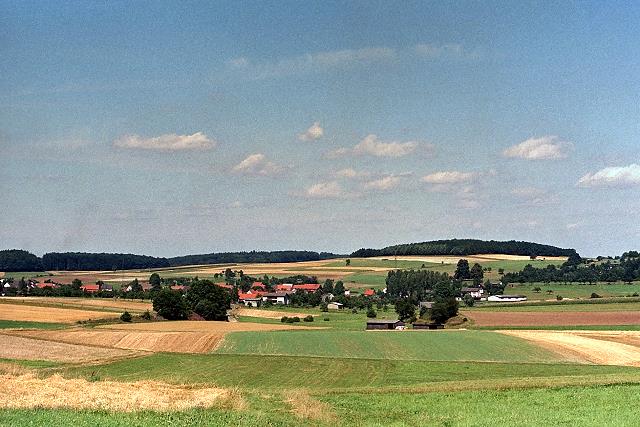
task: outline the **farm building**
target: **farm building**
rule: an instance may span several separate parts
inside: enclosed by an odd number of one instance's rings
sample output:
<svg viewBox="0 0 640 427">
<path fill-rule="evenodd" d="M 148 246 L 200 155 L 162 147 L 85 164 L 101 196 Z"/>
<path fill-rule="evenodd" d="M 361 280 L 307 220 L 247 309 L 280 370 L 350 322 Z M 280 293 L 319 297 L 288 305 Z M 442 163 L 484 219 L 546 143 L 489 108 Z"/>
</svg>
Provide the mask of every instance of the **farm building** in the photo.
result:
<svg viewBox="0 0 640 427">
<path fill-rule="evenodd" d="M 303 292 L 312 293 L 316 292 L 321 288 L 321 284 L 296 284 L 294 285 L 293 286 L 293 290 L 297 292 Z"/>
<path fill-rule="evenodd" d="M 426 329 L 432 330 L 435 329 L 444 329 L 444 324 L 440 323 L 414 323 L 413 325 L 413 329 L 421 330 Z"/>
<path fill-rule="evenodd" d="M 275 286 L 275 291 L 278 292 L 292 292 L 293 290 L 293 286 L 295 285 L 288 283 L 284 284 L 279 284 Z"/>
<path fill-rule="evenodd" d="M 424 301 L 419 303 L 419 309 L 423 308 L 423 307 L 430 310 L 433 306 L 434 302 L 426 301 Z"/>
<path fill-rule="evenodd" d="M 374 296 L 375 294 L 375 290 L 373 289 L 366 289 L 363 294 L 365 296 Z"/>
<path fill-rule="evenodd" d="M 463 287 L 461 290 L 461 296 L 463 297 L 468 294 L 472 296 L 474 299 L 478 299 L 482 298 L 484 291 L 485 290 L 479 287 Z"/>
<path fill-rule="evenodd" d="M 259 307 L 262 302 L 262 298 L 261 294 L 257 293 L 238 293 L 238 300 L 240 304 L 243 304 L 248 307 Z"/>
<path fill-rule="evenodd" d="M 383 319 L 371 319 L 367 320 L 366 329 L 369 330 L 390 330 L 401 329 L 405 327 L 405 323 L 399 320 Z"/>
<path fill-rule="evenodd" d="M 91 293 L 96 293 L 100 291 L 100 285 L 95 284 L 93 285 L 89 284 L 87 285 L 83 285 L 79 288 L 84 292 Z"/>
<path fill-rule="evenodd" d="M 264 291 L 266 291 L 266 286 L 261 282 L 254 282 L 251 287 L 251 289 L 259 290 Z"/>
<path fill-rule="evenodd" d="M 494 295 L 489 297 L 488 296 L 487 301 L 499 302 L 518 302 L 527 301 L 527 297 L 523 295 Z"/>
<path fill-rule="evenodd" d="M 333 310 L 338 310 L 343 309 L 344 305 L 342 303 L 336 302 L 332 302 L 328 304 L 327 303 L 327 308 Z"/>
<path fill-rule="evenodd" d="M 271 293 L 266 293 L 262 295 L 262 302 L 270 302 L 274 304 L 287 305 L 290 303 L 290 293 L 286 292 L 275 292 Z"/>
</svg>

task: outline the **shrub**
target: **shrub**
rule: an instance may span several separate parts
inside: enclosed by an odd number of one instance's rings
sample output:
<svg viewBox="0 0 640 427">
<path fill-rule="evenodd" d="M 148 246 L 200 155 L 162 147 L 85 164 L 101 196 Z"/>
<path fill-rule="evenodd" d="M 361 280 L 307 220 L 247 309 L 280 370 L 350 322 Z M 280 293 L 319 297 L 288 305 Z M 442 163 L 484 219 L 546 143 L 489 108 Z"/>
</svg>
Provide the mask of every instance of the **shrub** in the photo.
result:
<svg viewBox="0 0 640 427">
<path fill-rule="evenodd" d="M 132 317 L 130 313 L 127 311 L 126 311 L 120 316 L 120 320 L 128 323 L 132 321 Z"/>
<path fill-rule="evenodd" d="M 152 317 L 150 312 L 148 311 L 150 310 L 146 310 L 140 317 L 144 320 L 151 320 Z"/>
<path fill-rule="evenodd" d="M 475 299 L 469 294 L 466 294 L 463 298 L 463 300 L 464 304 L 468 307 L 473 307 L 475 303 Z"/>
<path fill-rule="evenodd" d="M 180 292 L 168 289 L 164 289 L 158 292 L 153 299 L 153 309 L 162 317 L 168 320 L 179 320 L 186 319 L 190 313 L 190 308 Z"/>
<path fill-rule="evenodd" d="M 282 318 L 280 319 L 282 323 L 284 323 L 288 322 L 289 318 L 286 316 L 282 316 L 284 317 L 280 317 Z"/>
<path fill-rule="evenodd" d="M 353 314 L 357 314 L 358 312 L 357 308 L 353 308 L 352 311 Z"/>
<path fill-rule="evenodd" d="M 601 298 L 601 296 L 594 292 L 590 294 L 592 295 L 589 297 L 593 299 L 597 298 Z"/>
<path fill-rule="evenodd" d="M 326 321 L 330 321 L 330 318 L 328 317 L 324 317 L 323 320 Z"/>
<path fill-rule="evenodd" d="M 637 297 L 640 295 L 636 292 L 632 294 L 633 297 Z"/>
<path fill-rule="evenodd" d="M 328 307 L 327 303 L 322 303 L 320 306 L 321 311 L 324 312 L 328 312 Z"/>
<path fill-rule="evenodd" d="M 563 298 L 561 295 L 557 295 L 556 298 L 559 302 L 560 301 L 564 299 Z"/>
<path fill-rule="evenodd" d="M 377 316 L 377 314 L 375 310 L 371 307 L 367 310 L 366 316 L 369 318 L 376 318 Z"/>
<path fill-rule="evenodd" d="M 303 320 L 305 321 L 303 322 L 312 322 L 314 321 L 314 317 L 311 315 L 306 316 Z"/>
<path fill-rule="evenodd" d="M 298 316 L 294 316 L 296 317 L 293 317 L 293 322 L 300 322 L 301 320 Z"/>
<path fill-rule="evenodd" d="M 295 321 L 293 317 L 287 317 L 285 322 L 288 323 L 294 323 L 294 321 Z"/>
</svg>

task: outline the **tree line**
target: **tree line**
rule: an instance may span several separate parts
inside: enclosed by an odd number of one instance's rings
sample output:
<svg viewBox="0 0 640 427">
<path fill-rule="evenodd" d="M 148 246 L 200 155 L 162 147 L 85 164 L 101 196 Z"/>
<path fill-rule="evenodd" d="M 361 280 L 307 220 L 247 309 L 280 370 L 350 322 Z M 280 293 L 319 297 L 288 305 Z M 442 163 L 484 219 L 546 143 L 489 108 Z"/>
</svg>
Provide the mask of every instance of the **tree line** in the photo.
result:
<svg viewBox="0 0 640 427">
<path fill-rule="evenodd" d="M 523 241 L 488 241 L 472 239 L 450 239 L 395 245 L 379 249 L 360 249 L 352 253 L 351 257 L 362 257 L 408 255 L 459 255 L 492 254 L 523 255 L 530 256 L 570 256 L 576 254 L 575 249 L 564 249 L 553 246 Z"/>
<path fill-rule="evenodd" d="M 506 273 L 502 278 L 502 283 L 527 283 L 544 282 L 583 283 L 612 282 L 630 282 L 640 280 L 640 255 L 637 251 L 625 252 L 619 259 L 613 261 L 609 259 L 588 263 L 578 257 L 570 257 L 567 262 L 558 267 L 554 265 L 549 265 L 543 268 L 536 268 L 529 264 L 519 272 Z"/>
<path fill-rule="evenodd" d="M 27 271 L 63 270 L 71 271 L 114 270 L 161 268 L 199 264 L 254 263 L 267 263 L 313 261 L 339 256 L 325 252 L 299 251 L 261 251 L 216 253 L 184 256 L 169 258 L 131 254 L 113 253 L 57 252 L 46 253 L 41 258 L 27 251 L 14 249 L 0 251 L 0 271 L 14 272 Z"/>
</svg>

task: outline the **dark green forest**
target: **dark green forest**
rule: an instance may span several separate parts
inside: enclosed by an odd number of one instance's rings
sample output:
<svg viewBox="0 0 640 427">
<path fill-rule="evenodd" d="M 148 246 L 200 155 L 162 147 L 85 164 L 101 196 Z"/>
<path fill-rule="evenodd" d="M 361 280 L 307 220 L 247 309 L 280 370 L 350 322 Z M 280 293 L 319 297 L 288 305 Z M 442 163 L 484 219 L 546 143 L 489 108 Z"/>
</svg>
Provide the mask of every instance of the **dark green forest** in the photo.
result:
<svg viewBox="0 0 640 427">
<path fill-rule="evenodd" d="M 408 255 L 459 255 L 496 254 L 538 256 L 571 256 L 576 254 L 575 249 L 564 249 L 553 246 L 523 241 L 488 241 L 472 239 L 452 239 L 448 240 L 440 240 L 417 243 L 403 244 L 390 246 L 380 249 L 360 249 L 352 253 L 351 257 L 362 257 Z"/>
</svg>

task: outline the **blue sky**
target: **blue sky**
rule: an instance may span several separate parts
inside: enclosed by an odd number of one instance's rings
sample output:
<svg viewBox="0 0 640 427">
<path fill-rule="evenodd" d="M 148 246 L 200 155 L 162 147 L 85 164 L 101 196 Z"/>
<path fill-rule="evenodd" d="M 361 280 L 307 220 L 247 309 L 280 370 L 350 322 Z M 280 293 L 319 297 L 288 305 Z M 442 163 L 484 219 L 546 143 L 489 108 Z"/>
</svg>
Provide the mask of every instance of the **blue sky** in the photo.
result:
<svg viewBox="0 0 640 427">
<path fill-rule="evenodd" d="M 167 256 L 211 251 L 301 249 L 349 252 L 358 248 L 453 237 L 529 240 L 575 248 L 584 255 L 613 254 L 636 248 L 640 233 L 640 10 L 638 3 L 561 2 L 1 2 L 0 35 L 0 191 L 4 208 L 0 220 L 0 248 L 24 248 L 39 254 L 49 251 L 115 251 Z"/>
</svg>

